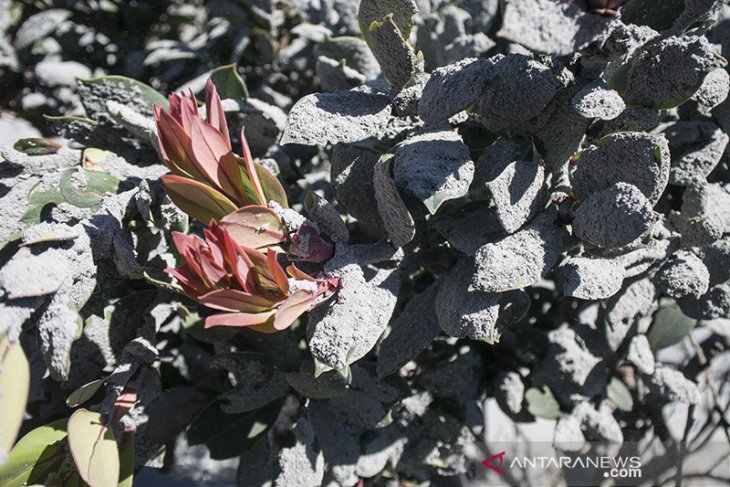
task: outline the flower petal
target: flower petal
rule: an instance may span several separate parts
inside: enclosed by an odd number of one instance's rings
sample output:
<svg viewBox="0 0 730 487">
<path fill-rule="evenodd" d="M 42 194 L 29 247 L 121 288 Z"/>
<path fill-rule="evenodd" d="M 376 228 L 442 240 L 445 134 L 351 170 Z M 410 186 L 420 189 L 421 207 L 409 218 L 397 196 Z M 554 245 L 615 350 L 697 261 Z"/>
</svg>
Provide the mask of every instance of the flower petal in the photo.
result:
<svg viewBox="0 0 730 487">
<path fill-rule="evenodd" d="M 309 292 L 305 290 L 300 290 L 287 298 L 277 309 L 273 325 L 276 330 L 283 330 L 289 327 L 299 316 L 308 311 L 315 297 Z"/>
<path fill-rule="evenodd" d="M 221 99 L 214 84 L 211 79 L 208 79 L 205 89 L 207 121 L 223 135 L 227 143 L 229 152 L 233 150 L 230 141 L 230 136 L 224 111 L 222 106 Z"/>
<path fill-rule="evenodd" d="M 239 209 L 223 218 L 220 223 L 228 232 L 236 243 L 247 247 L 260 248 L 279 244 L 287 239 L 287 230 L 277 215 L 269 208 L 258 205 L 250 205 Z"/>
<path fill-rule="evenodd" d="M 198 301 L 206 306 L 217 310 L 235 312 L 257 313 L 270 311 L 278 302 L 267 300 L 266 298 L 249 294 L 235 289 L 217 289 L 198 297 Z"/>
<path fill-rule="evenodd" d="M 267 263 L 274 281 L 281 292 L 285 295 L 289 293 L 289 282 L 286 274 L 278 262 L 276 253 L 273 249 L 268 249 L 267 256 Z"/>
<path fill-rule="evenodd" d="M 204 327 L 208 328 L 216 326 L 241 327 L 245 327 L 264 324 L 271 319 L 275 314 L 275 310 L 261 313 L 222 313 L 213 315 L 206 318 Z"/>
<path fill-rule="evenodd" d="M 187 214 L 202 222 L 207 222 L 212 219 L 219 220 L 237 209 L 236 205 L 220 192 L 209 186 L 195 180 L 175 175 L 166 175 L 161 177 L 161 181 L 165 190 L 174 203 Z"/>
</svg>

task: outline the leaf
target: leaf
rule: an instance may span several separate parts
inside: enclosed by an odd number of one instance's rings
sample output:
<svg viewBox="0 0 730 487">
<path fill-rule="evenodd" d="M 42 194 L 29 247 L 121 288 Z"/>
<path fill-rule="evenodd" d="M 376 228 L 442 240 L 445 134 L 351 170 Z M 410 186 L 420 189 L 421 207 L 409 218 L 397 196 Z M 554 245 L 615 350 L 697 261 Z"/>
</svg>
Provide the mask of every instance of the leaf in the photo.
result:
<svg viewBox="0 0 730 487">
<path fill-rule="evenodd" d="M 390 85 L 400 89 L 404 88 L 419 70 L 422 70 L 417 57 L 411 46 L 403 36 L 393 20 L 393 15 L 388 15 L 387 17 L 373 21 L 369 28 L 369 33 L 368 37 L 373 54 L 380 64 L 383 74 Z"/>
<path fill-rule="evenodd" d="M 542 391 L 536 388 L 531 388 L 526 391 L 525 396 L 528 406 L 529 412 L 534 416 L 547 419 L 558 419 L 565 416 L 560 407 L 553 394 L 548 386 L 543 386 Z"/>
<path fill-rule="evenodd" d="M 16 141 L 13 147 L 16 150 L 31 156 L 55 154 L 62 146 L 58 143 L 51 139 L 43 138 L 23 138 Z"/>
<path fill-rule="evenodd" d="M 660 350 L 680 342 L 686 337 L 696 324 L 697 320 L 688 317 L 684 314 L 676 303 L 660 308 L 655 314 L 651 325 L 646 335 L 653 351 Z"/>
<path fill-rule="evenodd" d="M 393 22 L 402 33 L 403 38 L 408 38 L 413 24 L 412 17 L 419 12 L 417 3 L 413 0 L 364 0 L 360 2 L 358 14 L 359 25 L 364 38 L 368 40 L 368 30 L 374 20 L 382 20 L 386 15 L 393 14 Z"/>
<path fill-rule="evenodd" d="M 28 197 L 29 207 L 20 219 L 21 223 L 33 224 L 40 223 L 43 210 L 47 205 L 57 205 L 65 201 L 63 196 L 58 188 L 50 188 L 42 190 L 43 186 L 40 181 L 30 191 Z"/>
<path fill-rule="evenodd" d="M 632 0 L 622 7 L 621 12 L 621 20 L 627 24 L 644 25 L 658 31 L 669 29 L 679 17 L 685 9 L 685 0 L 665 0 L 658 2 L 654 0 Z"/>
<path fill-rule="evenodd" d="M 0 455 L 9 452 L 15 441 L 21 426 L 23 419 L 30 386 L 30 372 L 28 362 L 19 343 L 11 343 L 6 335 L 0 342 Z"/>
<path fill-rule="evenodd" d="M 72 414 L 68 421 L 68 440 L 69 448 L 80 476 L 90 487 L 116 487 L 119 481 L 120 465 L 118 447 L 112 430 L 106 426 L 101 414 L 83 409 L 79 409 Z"/>
<path fill-rule="evenodd" d="M 104 383 L 106 379 L 98 379 L 85 384 L 74 391 L 66 398 L 66 405 L 69 407 L 74 408 L 82 404 L 92 398 L 96 392 Z"/>
<path fill-rule="evenodd" d="M 401 247 L 411 241 L 415 235 L 415 223 L 400 195 L 391 176 L 391 161 L 394 154 L 384 154 L 374 168 L 373 180 L 378 210 L 389 238 L 396 247 Z"/>
<path fill-rule="evenodd" d="M 633 399 L 630 391 L 623 381 L 615 377 L 612 377 L 607 386 L 607 396 L 617 407 L 623 411 L 631 411 L 633 408 Z"/>
<path fill-rule="evenodd" d="M 258 163 L 254 163 L 263 191 L 267 205 L 269 201 L 274 201 L 285 208 L 289 208 L 286 192 L 278 178 L 270 171 L 265 167 Z"/>
<path fill-rule="evenodd" d="M 408 138 L 396 147 L 393 168 L 395 185 L 402 194 L 412 196 L 422 201 L 430 213 L 434 214 L 444 202 L 464 196 L 467 192 L 474 176 L 474 164 L 470 157 L 469 149 L 458 133 L 450 129 L 443 130 L 438 128 L 423 132 Z"/>
<path fill-rule="evenodd" d="M 246 101 L 249 97 L 249 93 L 246 84 L 237 71 L 236 63 L 215 68 L 210 74 L 210 78 L 216 86 L 217 89 L 223 99 L 229 98 L 238 101 Z"/>
<path fill-rule="evenodd" d="M 107 106 L 107 102 L 111 100 L 127 105 L 139 113 L 149 116 L 153 115 L 152 105 L 156 104 L 166 109 L 170 107 L 166 97 L 148 85 L 127 77 L 115 75 L 109 75 L 85 80 L 77 79 L 77 87 L 82 103 L 88 115 L 96 120 L 100 115 L 109 117 Z"/>
<path fill-rule="evenodd" d="M 117 487 L 132 487 L 134 478 L 135 456 L 135 448 L 134 433 L 129 434 L 125 433 L 122 439 L 122 445 L 120 449 L 120 479 Z"/>
<path fill-rule="evenodd" d="M 0 469 L 0 484 L 4 487 L 20 487 L 24 485 L 43 483 L 49 473 L 57 470 L 65 457 L 65 446 L 60 442 L 68 436 L 65 430 L 66 418 L 37 428 L 25 435 L 15 446 L 10 453 L 6 462 Z"/>
<path fill-rule="evenodd" d="M 204 444 L 209 448 L 212 459 L 224 459 L 240 455 L 255 445 L 257 439 L 271 428 L 279 413 L 284 402 L 283 398 L 262 408 L 249 412 L 238 414 L 227 414 L 221 409 L 222 405 L 220 401 L 213 402 L 198 415 L 190 426 L 187 436 L 189 443 L 195 445 Z"/>
<path fill-rule="evenodd" d="M 176 206 L 189 215 L 205 224 L 209 223 L 211 219 L 218 220 L 237 210 L 237 206 L 224 195 L 215 189 L 203 183 L 180 176 L 168 174 L 160 178 L 167 194 Z"/>
<path fill-rule="evenodd" d="M 239 209 L 221 219 L 220 223 L 239 245 L 255 248 L 268 247 L 286 241 L 288 232 L 286 228 L 277 215 L 271 209 L 258 205 L 250 205 Z"/>
<path fill-rule="evenodd" d="M 107 173 L 98 171 L 91 171 L 81 168 L 74 168 L 66 170 L 61 176 L 60 183 L 60 191 L 64 198 L 69 204 L 82 208 L 93 208 L 101 204 L 103 194 L 116 193 L 119 187 L 120 181 L 116 178 Z"/>
</svg>

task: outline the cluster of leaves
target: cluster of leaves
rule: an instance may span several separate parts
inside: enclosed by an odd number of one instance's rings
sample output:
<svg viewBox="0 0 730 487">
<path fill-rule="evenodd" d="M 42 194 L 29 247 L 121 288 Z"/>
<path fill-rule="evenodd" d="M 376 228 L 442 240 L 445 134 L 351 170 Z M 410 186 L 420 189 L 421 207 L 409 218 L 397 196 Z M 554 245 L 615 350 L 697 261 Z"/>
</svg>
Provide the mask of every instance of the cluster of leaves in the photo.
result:
<svg viewBox="0 0 730 487">
<path fill-rule="evenodd" d="M 456 3 L 364 0 L 281 4 L 214 3 L 190 7 L 169 1 L 168 20 L 154 20 L 125 39 L 102 22 L 125 17 L 111 2 L 68 2 L 37 12 L 6 1 L 18 15 L 0 29 L 14 41 L 0 44 L 0 53 L 10 52 L 4 80 L 37 62 L 28 93 L 12 92 L 16 102 L 38 92 L 64 109 L 53 125 L 83 150 L 32 138 L 1 149 L 7 226 L 0 270 L 1 369 L 2 454 L 21 436 L 0 472 L 1 484 L 85 482 L 93 487 L 129 483 L 134 470 L 183 462 L 192 445 L 205 445 L 212 459 L 237 458 L 240 485 L 355 485 L 359 482 L 443 482 L 476 472 L 470 447 L 494 439 L 489 414 L 519 426 L 539 418 L 554 420 L 553 446 L 567 453 L 613 443 L 629 456 L 639 441 L 663 450 L 646 449 L 643 475 L 660 483 L 679 471 L 686 455 L 701 450 L 727 422 L 730 321 L 730 175 L 726 150 L 730 128 L 728 56 L 730 17 L 721 0 L 651 1 L 467 0 Z M 78 80 L 67 100 L 40 82 L 48 46 L 63 57 L 67 32 L 109 36 L 118 53 L 149 47 L 144 71 L 126 73 L 149 84 L 117 75 Z M 271 246 L 305 261 L 288 273 L 296 282 L 321 273 L 340 286 L 330 300 L 294 321 L 311 303 L 291 301 L 296 313 L 278 327 L 276 315 L 291 288 Z M 244 327 L 204 327 L 213 310 L 246 311 L 238 325 L 262 325 L 239 302 L 251 289 L 277 296 L 266 304 L 269 335 Z M 201 95 L 210 76 L 206 107 L 197 107 L 194 95 L 173 95 L 173 106 L 155 88 L 181 87 Z M 689 404 L 686 431 L 673 432 L 667 412 L 678 403 Z M 118 64 L 77 54 L 75 61 L 119 74 Z M 228 253 L 228 237 L 247 242 L 252 252 Z M 590 486 L 603 480 L 598 470 L 574 482 Z M 185 261 L 175 274 L 188 296 L 163 271 Z M 227 283 L 225 297 L 212 288 L 214 280 Z M 82 29 L 92 12 L 99 27 Z M 240 142 L 244 158 L 232 153 Z"/>
</svg>

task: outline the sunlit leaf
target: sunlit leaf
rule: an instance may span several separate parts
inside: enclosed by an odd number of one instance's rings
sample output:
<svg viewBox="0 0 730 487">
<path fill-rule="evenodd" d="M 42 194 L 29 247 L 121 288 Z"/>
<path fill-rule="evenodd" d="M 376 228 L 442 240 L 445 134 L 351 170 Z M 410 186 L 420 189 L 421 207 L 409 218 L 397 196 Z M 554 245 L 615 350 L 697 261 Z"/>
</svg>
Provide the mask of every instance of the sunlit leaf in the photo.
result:
<svg viewBox="0 0 730 487">
<path fill-rule="evenodd" d="M 0 342 L 0 447 L 3 453 L 9 452 L 14 443 L 20 429 L 23 419 L 30 386 L 30 376 L 29 365 L 20 344 L 10 342 L 6 335 Z"/>
<path fill-rule="evenodd" d="M 19 487 L 25 485 L 44 483 L 45 479 L 49 473 L 56 471 L 66 456 L 64 441 L 67 435 L 65 430 L 66 422 L 65 418 L 58 421 L 36 428 L 25 435 L 13 448 L 6 462 L 0 469 L 0 484 L 4 487 Z"/>
<path fill-rule="evenodd" d="M 118 447 L 112 430 L 107 427 L 101 414 L 83 409 L 78 409 L 68 420 L 68 436 L 69 448 L 80 476 L 90 487 L 116 487 L 119 481 L 120 473 L 120 464 Z"/>
<path fill-rule="evenodd" d="M 211 71 L 210 78 L 216 86 L 217 89 L 223 99 L 229 98 L 239 101 L 247 100 L 250 96 L 245 82 L 238 73 L 236 64 L 229 65 L 221 66 Z"/>
<path fill-rule="evenodd" d="M 537 417 L 548 419 L 557 419 L 566 415 L 560 410 L 560 406 L 549 388 L 545 385 L 542 390 L 535 388 L 531 388 L 526 391 L 525 396 L 528 405 L 528 409 L 531 414 Z"/>
<path fill-rule="evenodd" d="M 72 407 L 76 407 L 89 400 L 104 383 L 106 379 L 99 379 L 90 382 L 78 388 L 67 397 L 66 402 L 67 406 Z"/>
<path fill-rule="evenodd" d="M 191 179 L 174 175 L 166 175 L 161 177 L 162 183 L 168 195 L 180 209 L 192 217 L 206 224 L 212 219 L 219 220 L 237 209 L 236 205 L 224 195 L 215 189 L 207 185 Z"/>
</svg>

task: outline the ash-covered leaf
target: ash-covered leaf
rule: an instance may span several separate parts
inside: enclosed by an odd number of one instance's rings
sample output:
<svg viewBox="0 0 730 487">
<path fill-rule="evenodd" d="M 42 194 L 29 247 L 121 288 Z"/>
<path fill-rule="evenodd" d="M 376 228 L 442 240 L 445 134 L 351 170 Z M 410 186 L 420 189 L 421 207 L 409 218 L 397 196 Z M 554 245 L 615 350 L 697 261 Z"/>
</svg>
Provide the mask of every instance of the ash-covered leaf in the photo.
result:
<svg viewBox="0 0 730 487">
<path fill-rule="evenodd" d="M 562 262 L 556 273 L 556 280 L 563 295 L 586 300 L 596 300 L 609 298 L 620 290 L 626 273 L 623 265 L 615 259 L 604 258 L 572 257 Z"/>
<path fill-rule="evenodd" d="M 388 97 L 382 94 L 359 89 L 329 93 L 315 93 L 301 98 L 291 109 L 282 142 L 309 145 L 321 145 L 358 142 L 381 134 L 390 116 L 391 106 Z"/>
<path fill-rule="evenodd" d="M 487 244 L 480 248 L 475 257 L 477 266 L 472 283 L 475 288 L 484 292 L 499 292 L 527 287 L 536 283 L 555 266 L 563 249 L 564 231 L 556 225 L 553 212 L 547 212 L 540 215 L 519 231 L 499 241 Z"/>
<path fill-rule="evenodd" d="M 326 38 L 315 47 L 315 55 L 319 57 L 323 56 L 340 62 L 344 61 L 347 66 L 355 70 L 363 75 L 369 80 L 374 80 L 379 75 L 381 71 L 378 63 L 367 44 L 364 40 L 358 37 L 350 36 L 339 36 L 341 37 Z M 385 14 L 377 18 L 382 20 Z"/>
<path fill-rule="evenodd" d="M 316 308 L 310 312 L 307 330 L 309 347 L 315 359 L 322 364 L 339 371 L 344 370 L 371 350 L 385 329 L 394 309 L 400 284 L 398 272 L 391 269 L 378 269 L 361 266 L 348 260 L 349 249 L 340 244 L 337 248 L 338 254 L 330 261 L 333 266 L 331 273 L 340 278 L 340 288 L 336 295 L 325 305 Z"/>
<path fill-rule="evenodd" d="M 209 362 L 209 367 L 213 369 L 226 369 L 235 379 L 234 388 L 221 396 L 225 399 L 220 408 L 228 414 L 244 413 L 258 409 L 286 395 L 289 390 L 289 386 L 284 373 L 275 366 L 269 358 L 262 354 L 246 352 L 234 352 L 215 355 Z"/>
<path fill-rule="evenodd" d="M 698 403 L 701 398 L 700 391 L 696 383 L 686 378 L 683 373 L 665 366 L 658 366 L 652 375 L 644 375 L 643 378 L 649 388 L 650 393 L 666 401 L 694 404 Z"/>
<path fill-rule="evenodd" d="M 394 154 L 393 169 L 395 185 L 405 195 L 412 196 L 422 201 L 432 215 L 446 201 L 460 197 L 466 194 L 472 181 L 474 173 L 474 165 L 470 157 L 469 149 L 459 134 L 450 129 L 434 128 L 411 137 L 399 144 Z"/>
<path fill-rule="evenodd" d="M 596 118 L 602 120 L 612 120 L 617 118 L 624 110 L 627 107 L 618 92 L 607 87 L 604 82 L 600 81 L 592 83 L 581 90 L 578 94 L 574 96 L 572 101 L 574 109 L 582 116 L 586 118 Z"/>
<path fill-rule="evenodd" d="M 362 450 L 361 455 L 358 460 L 356 473 L 361 477 L 369 478 L 375 476 L 383 470 L 388 465 L 396 465 L 404 452 L 405 445 L 407 441 L 406 433 L 396 423 L 383 428 L 369 431 L 363 438 Z"/>
<path fill-rule="evenodd" d="M 580 422 L 585 436 L 588 440 L 614 443 L 619 444 L 623 443 L 623 434 L 621 428 L 611 412 L 605 409 L 597 410 L 587 401 L 584 401 L 575 406 L 571 414 L 577 418 Z"/>
<path fill-rule="evenodd" d="M 730 74 L 724 69 L 715 69 L 706 76 L 699 90 L 694 94 L 693 99 L 696 100 L 701 111 L 705 113 L 709 113 L 727 99 L 730 92 Z"/>
<path fill-rule="evenodd" d="M 504 233 L 495 208 L 484 208 L 483 202 L 473 202 L 459 208 L 439 211 L 429 222 L 435 229 L 445 237 L 451 246 L 463 253 L 472 256 L 486 243 L 498 240 L 503 237 Z"/>
<path fill-rule="evenodd" d="M 730 232 L 730 193 L 720 184 L 709 184 L 703 179 L 696 179 L 689 182 L 682 198 L 681 214 L 672 213 L 669 218 L 682 234 L 682 244 L 689 246 L 702 246 L 711 244 L 722 237 L 724 233 Z"/>
<path fill-rule="evenodd" d="M 550 0 L 507 0 L 504 8 L 502 29 L 497 33 L 501 37 L 520 44 L 533 51 L 549 54 L 566 55 L 582 49 L 589 44 L 608 36 L 615 22 L 608 18 L 588 13 L 575 3 Z"/>
<path fill-rule="evenodd" d="M 619 182 L 606 189 L 596 192 L 586 199 L 576 210 L 573 222 L 573 230 L 575 235 L 582 240 L 600 247 L 613 248 L 626 246 L 645 234 L 657 220 L 657 216 L 653 213 L 651 204 L 636 186 L 623 182 Z"/>
<path fill-rule="evenodd" d="M 627 282 L 623 289 L 607 301 L 603 310 L 599 314 L 599 322 L 603 325 L 607 343 L 611 350 L 617 350 L 626 340 L 630 340 L 636 332 L 638 322 L 641 318 L 651 315 L 657 308 L 657 289 L 650 279 L 645 277 Z"/>
<path fill-rule="evenodd" d="M 381 156 L 376 152 L 344 144 L 337 144 L 334 149 L 331 160 L 331 167 L 330 178 L 335 198 L 368 232 L 378 235 L 384 235 L 385 231 L 379 212 L 375 193 L 373 171 Z"/>
<path fill-rule="evenodd" d="M 696 179 L 707 177 L 719 163 L 730 140 L 730 138 L 721 128 L 711 121 L 700 122 L 690 121 L 679 121 L 669 126 L 664 132 L 668 140 L 672 158 L 670 180 L 672 184 L 686 186 Z"/>
<path fill-rule="evenodd" d="M 545 184 L 545 172 L 542 165 L 521 161 L 515 161 L 510 164 L 497 176 L 486 184 L 490 191 L 496 207 L 497 215 L 504 230 L 510 233 L 514 233 L 546 206 L 548 196 Z"/>
<path fill-rule="evenodd" d="M 37 41 L 51 34 L 67 19 L 72 15 L 71 11 L 64 9 L 45 9 L 27 18 L 20 27 L 15 35 L 15 48 L 19 50 L 25 49 L 29 47 Z"/>
<path fill-rule="evenodd" d="M 347 65 L 344 61 L 341 62 L 325 56 L 320 56 L 317 60 L 315 71 L 320 81 L 320 85 L 323 91 L 328 92 L 333 92 L 351 89 L 360 86 L 366 82 L 366 77 Z"/>
<path fill-rule="evenodd" d="M 500 373 L 495 384 L 495 399 L 504 412 L 509 415 L 516 415 L 523 411 L 523 402 L 525 398 L 525 386 L 520 374 L 513 371 L 509 371 Z"/>
<path fill-rule="evenodd" d="M 558 77 L 553 69 L 534 60 L 530 57 L 522 54 L 511 54 L 498 60 L 494 68 L 494 74 L 483 89 L 475 111 L 481 116 L 488 129 L 498 132 L 524 132 L 526 122 L 540 115 L 560 89 L 564 87 L 566 81 Z"/>
<path fill-rule="evenodd" d="M 580 337 L 570 328 L 563 326 L 547 334 L 551 344 L 544 358 L 533 371 L 533 384 L 544 384 L 550 387 L 558 399 L 562 402 L 568 403 L 572 402 L 571 398 L 575 393 L 587 397 L 591 397 L 603 391 L 606 385 L 608 376 L 608 370 L 605 362 L 590 351 Z"/>
<path fill-rule="evenodd" d="M 493 343 L 498 342 L 503 329 L 511 323 L 521 318 L 529 306 L 529 298 L 523 292 L 499 293 L 482 292 L 472 289 L 471 284 L 475 267 L 473 258 L 462 258 L 447 275 L 441 285 L 435 301 L 436 311 L 441 329 L 450 336 L 459 337 L 467 336 L 472 339 Z"/>
<path fill-rule="evenodd" d="M 476 103 L 484 86 L 493 77 L 495 61 L 491 59 L 485 59 L 467 58 L 450 65 L 438 68 L 433 71 L 425 87 L 418 105 L 418 115 L 428 124 L 434 124 L 446 120 L 460 112 L 467 109 Z"/>
<path fill-rule="evenodd" d="M 391 167 L 394 156 L 393 154 L 384 154 L 375 165 L 373 169 L 373 188 L 379 214 L 389 238 L 396 247 L 402 247 L 412 240 L 415 235 L 415 223 L 408 209 L 402 199 L 391 174 Z"/>
<path fill-rule="evenodd" d="M 381 344 L 379 350 L 377 364 L 377 373 L 381 377 L 394 372 L 427 348 L 441 331 L 435 309 L 435 302 L 440 283 L 436 281 L 427 289 L 410 300 L 403 311 L 391 324 L 391 330 Z"/>
<path fill-rule="evenodd" d="M 364 37 L 368 38 L 368 31 L 373 21 L 380 21 L 388 15 L 392 14 L 393 23 L 401 31 L 404 38 L 408 38 L 413 24 L 412 17 L 418 13 L 418 4 L 413 0 L 364 0 L 360 2 L 358 14 L 358 20 Z"/>
<path fill-rule="evenodd" d="M 293 430 L 296 442 L 293 446 L 284 448 L 279 452 L 277 460 L 280 471 L 272 484 L 276 487 L 296 487 L 321 485 L 324 477 L 324 458 L 318 446 L 316 437 L 311 424 L 305 417 L 300 417 L 294 426 Z"/>
<path fill-rule="evenodd" d="M 113 75 L 85 80 L 77 80 L 79 94 L 87 114 L 94 119 L 111 120 L 107 107 L 107 103 L 112 100 L 128 106 L 137 112 L 147 116 L 153 116 L 152 104 L 156 104 L 167 109 L 168 105 L 167 98 L 149 86 L 133 79 L 122 76 Z"/>
<path fill-rule="evenodd" d="M 700 258 L 693 253 L 686 251 L 678 251 L 661 269 L 656 275 L 657 285 L 664 293 L 673 298 L 680 298 L 684 296 L 691 295 L 698 298 L 708 291 L 710 280 L 710 273 L 707 267 Z"/>
<path fill-rule="evenodd" d="M 655 370 L 655 357 L 646 335 L 642 334 L 638 334 L 631 339 L 626 359 L 638 368 L 639 372 L 646 374 L 653 374 Z"/>
<path fill-rule="evenodd" d="M 389 15 L 377 21 L 373 21 L 368 30 L 368 36 L 372 52 L 380 65 L 384 76 L 391 86 L 398 90 L 403 89 L 421 68 L 415 52 L 405 39 L 394 22 L 393 17 Z"/>
<path fill-rule="evenodd" d="M 373 364 L 352 365 L 352 383 L 344 394 L 330 399 L 325 402 L 328 408 L 333 411 L 344 420 L 355 425 L 368 429 L 383 427 L 390 423 L 392 419 L 390 413 L 392 407 L 406 395 L 407 387 L 400 377 L 392 376 L 381 380 L 377 378 Z"/>
<path fill-rule="evenodd" d="M 577 155 L 577 167 L 571 175 L 571 181 L 574 195 L 580 202 L 595 193 L 608 188 L 616 183 L 622 182 L 634 185 L 654 204 L 658 201 L 666 186 L 669 177 L 670 161 L 669 145 L 663 135 L 623 132 L 604 137 L 597 144 L 586 149 Z"/>
<path fill-rule="evenodd" d="M 315 376 L 315 366 L 311 363 L 305 363 L 298 372 L 286 372 L 286 379 L 290 386 L 300 394 L 311 399 L 328 399 L 342 394 L 346 391 L 348 384 L 346 380 L 336 371 L 328 371 Z"/>
<path fill-rule="evenodd" d="M 360 437 L 362 433 L 362 429 L 354 425 L 337 420 L 332 414 L 328 408 L 318 401 L 310 401 L 308 409 L 308 418 L 311 424 L 324 457 L 325 462 L 335 482 L 341 485 L 353 485 L 357 483 L 358 479 L 356 472 L 357 465 L 360 454 Z"/>
<path fill-rule="evenodd" d="M 663 109 L 673 108 L 687 101 L 700 89 L 707 74 L 713 70 L 725 66 L 726 61 L 718 55 L 705 37 L 688 36 L 684 37 L 670 37 L 647 45 L 633 58 L 627 74 L 626 85 L 623 97 L 627 104 Z"/>
</svg>

